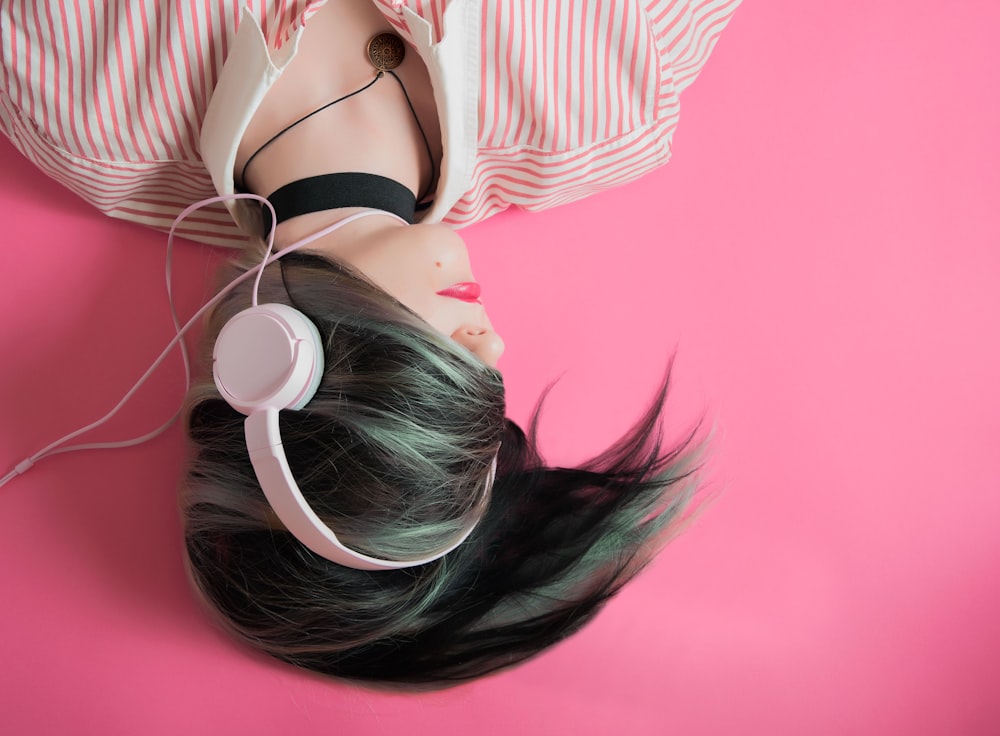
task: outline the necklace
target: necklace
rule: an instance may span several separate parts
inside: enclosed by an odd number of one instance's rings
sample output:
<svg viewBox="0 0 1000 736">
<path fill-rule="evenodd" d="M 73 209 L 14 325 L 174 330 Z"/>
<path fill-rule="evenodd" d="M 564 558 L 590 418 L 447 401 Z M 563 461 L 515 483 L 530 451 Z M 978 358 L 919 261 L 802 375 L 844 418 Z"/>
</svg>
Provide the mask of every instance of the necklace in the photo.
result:
<svg viewBox="0 0 1000 736">
<path fill-rule="evenodd" d="M 363 86 L 308 113 L 277 132 L 248 157 L 240 172 L 239 181 L 245 184 L 245 174 L 251 162 L 263 151 L 285 133 L 315 115 L 368 89 L 385 76 L 390 75 L 398 83 L 422 138 L 431 165 L 431 174 L 428 185 L 428 191 L 436 177 L 436 167 L 429 142 L 405 87 L 402 81 L 393 70 L 401 64 L 405 57 L 406 48 L 401 38 L 394 33 L 381 33 L 370 39 L 366 49 L 368 58 L 376 71 L 374 78 Z M 279 190 L 290 191 L 305 192 L 311 202 L 305 208 L 286 206 L 283 213 L 278 212 L 278 222 L 300 214 L 343 206 L 364 206 L 336 204 L 340 199 L 334 196 L 330 187 L 320 191 L 310 185 L 311 181 L 321 179 L 331 180 L 324 177 L 311 177 L 290 183 Z M 383 179 L 402 188 L 397 182 L 373 175 L 359 173 L 355 176 Z M 333 201 L 333 206 L 322 206 L 327 201 Z M 427 194 L 426 190 L 419 198 L 423 200 Z M 425 208 L 416 205 L 415 209 Z"/>
</svg>

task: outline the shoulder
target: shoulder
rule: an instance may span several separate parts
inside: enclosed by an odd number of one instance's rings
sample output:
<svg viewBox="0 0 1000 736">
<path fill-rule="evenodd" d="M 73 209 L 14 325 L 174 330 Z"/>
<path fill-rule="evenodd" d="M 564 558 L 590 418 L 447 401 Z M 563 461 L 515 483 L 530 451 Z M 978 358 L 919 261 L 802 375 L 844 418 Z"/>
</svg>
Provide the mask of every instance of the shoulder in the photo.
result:
<svg viewBox="0 0 1000 736">
<path fill-rule="evenodd" d="M 538 210 L 563 203 L 630 181 L 670 160 L 672 136 L 680 118 L 680 92 L 695 79 L 740 0 L 623 0 L 575 5 L 517 0 L 488 0 L 483 16 L 483 62 L 480 91 L 479 150 L 471 188 L 446 219 L 455 224 L 470 224 L 512 205 Z"/>
<path fill-rule="evenodd" d="M 170 0 L 150 4 L 119 0 L 98 3 L 69 0 L 42 0 L 30 3 L 0 2 L 0 27 L 3 88 L 0 92 L 0 127 L 20 151 L 47 174 L 107 214 L 163 228 L 182 207 L 214 193 L 199 156 L 198 130 L 230 40 L 234 35 L 242 2 L 194 3 Z"/>
</svg>

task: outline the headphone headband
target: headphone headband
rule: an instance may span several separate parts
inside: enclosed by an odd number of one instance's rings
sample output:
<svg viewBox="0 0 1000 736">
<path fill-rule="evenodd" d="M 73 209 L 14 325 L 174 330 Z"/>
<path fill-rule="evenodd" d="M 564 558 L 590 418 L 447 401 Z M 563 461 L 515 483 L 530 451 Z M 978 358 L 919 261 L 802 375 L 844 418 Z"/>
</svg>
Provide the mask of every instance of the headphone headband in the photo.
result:
<svg viewBox="0 0 1000 736">
<path fill-rule="evenodd" d="M 403 560 L 388 560 L 371 557 L 345 546 L 308 504 L 294 480 L 281 442 L 277 409 L 268 409 L 250 414 L 245 421 L 245 430 L 250 458 L 259 482 L 272 509 L 287 529 L 300 542 L 318 555 L 343 566 L 363 570 L 387 570 L 408 568 L 423 565 L 439 559 L 455 549 L 466 539 L 476 526 L 475 522 L 470 525 L 445 547 L 423 558 Z M 495 458 L 484 491 L 484 497 L 492 483 L 496 468 Z"/>
</svg>

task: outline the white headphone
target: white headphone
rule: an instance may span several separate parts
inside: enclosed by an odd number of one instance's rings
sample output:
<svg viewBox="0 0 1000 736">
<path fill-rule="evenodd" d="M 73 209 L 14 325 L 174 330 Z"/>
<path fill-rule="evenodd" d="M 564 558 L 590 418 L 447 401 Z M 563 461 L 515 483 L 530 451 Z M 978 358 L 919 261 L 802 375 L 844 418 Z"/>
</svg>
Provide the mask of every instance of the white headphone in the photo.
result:
<svg viewBox="0 0 1000 736">
<path fill-rule="evenodd" d="M 315 395 L 323 370 L 323 347 L 318 330 L 306 316 L 294 308 L 281 304 L 262 304 L 242 311 L 229 320 L 220 332 L 215 344 L 213 373 L 219 392 L 233 408 L 247 415 L 245 430 L 249 455 L 258 480 L 271 507 L 290 533 L 316 554 L 343 566 L 365 570 L 386 570 L 419 566 L 440 558 L 458 547 L 473 530 L 475 523 L 462 531 L 456 539 L 427 557 L 405 560 L 386 560 L 371 557 L 346 547 L 310 507 L 293 478 L 281 441 L 278 418 L 280 409 L 299 410 Z M 491 486 L 496 461 L 486 482 Z"/>
<path fill-rule="evenodd" d="M 260 266 L 250 269 L 221 290 L 181 328 L 174 313 L 175 337 L 148 370 L 110 412 L 99 420 L 57 440 L 15 466 L 0 482 L 1 486 L 30 469 L 35 462 L 49 455 L 75 450 L 130 446 L 146 441 L 165 430 L 177 415 L 153 433 L 121 442 L 62 446 L 67 442 L 110 420 L 179 343 L 187 365 L 183 336 L 208 309 L 239 284 L 256 274 L 251 306 L 229 319 L 219 334 L 213 352 L 213 375 L 220 394 L 234 409 L 246 415 L 245 431 L 248 450 L 258 481 L 272 509 L 290 533 L 311 551 L 337 564 L 360 570 L 391 570 L 423 565 L 441 558 L 462 544 L 476 526 L 476 520 L 445 546 L 420 559 L 390 560 L 371 557 L 346 547 L 308 504 L 292 476 L 280 437 L 278 417 L 281 410 L 301 410 L 316 393 L 323 373 L 324 359 L 322 340 L 316 327 L 302 312 L 283 304 L 257 304 L 257 291 L 264 267 L 283 256 L 364 216 L 381 215 L 396 217 L 391 213 L 369 210 L 348 217 L 271 255 L 274 231 L 269 234 L 267 250 Z M 168 239 L 167 285 L 172 314 L 174 305 L 170 296 L 170 258 L 175 228 L 187 215 L 206 204 L 233 199 L 254 199 L 271 208 L 269 201 L 254 194 L 237 194 L 207 199 L 188 207 L 176 218 Z M 483 491 L 485 497 L 494 482 L 497 462 L 495 457 Z"/>
</svg>

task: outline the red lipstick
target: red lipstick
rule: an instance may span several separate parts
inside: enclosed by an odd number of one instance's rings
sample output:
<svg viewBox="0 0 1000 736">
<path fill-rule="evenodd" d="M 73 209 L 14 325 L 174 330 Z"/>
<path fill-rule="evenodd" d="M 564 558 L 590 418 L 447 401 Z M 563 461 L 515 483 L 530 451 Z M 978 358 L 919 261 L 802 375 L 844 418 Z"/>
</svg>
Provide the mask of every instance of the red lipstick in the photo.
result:
<svg viewBox="0 0 1000 736">
<path fill-rule="evenodd" d="M 475 303 L 479 302 L 481 292 L 481 288 L 479 284 L 475 282 L 462 282 L 440 291 L 436 294 L 443 296 L 458 299 L 463 301 Z"/>
</svg>

